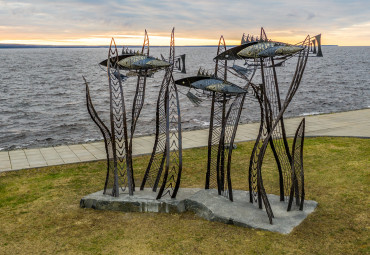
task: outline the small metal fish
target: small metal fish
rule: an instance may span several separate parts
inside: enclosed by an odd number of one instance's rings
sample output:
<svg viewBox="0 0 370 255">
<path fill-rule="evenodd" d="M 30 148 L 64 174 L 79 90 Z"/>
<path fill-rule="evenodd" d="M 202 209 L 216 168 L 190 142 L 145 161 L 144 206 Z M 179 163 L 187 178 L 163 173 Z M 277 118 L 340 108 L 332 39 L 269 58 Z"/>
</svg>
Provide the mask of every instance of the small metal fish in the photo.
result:
<svg viewBox="0 0 370 255">
<path fill-rule="evenodd" d="M 199 106 L 202 101 L 199 97 L 195 96 L 194 94 L 189 91 L 188 91 L 186 95 L 187 97 L 196 107 Z"/>
</svg>

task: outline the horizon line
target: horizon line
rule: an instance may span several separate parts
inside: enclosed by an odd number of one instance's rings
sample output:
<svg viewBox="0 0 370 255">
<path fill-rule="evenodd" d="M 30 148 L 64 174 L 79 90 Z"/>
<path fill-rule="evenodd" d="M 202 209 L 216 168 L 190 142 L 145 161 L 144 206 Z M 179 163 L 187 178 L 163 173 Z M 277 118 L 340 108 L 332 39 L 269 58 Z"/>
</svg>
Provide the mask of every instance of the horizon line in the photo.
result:
<svg viewBox="0 0 370 255">
<path fill-rule="evenodd" d="M 55 45 L 49 44 L 51 45 L 37 44 L 8 44 L 0 43 L 0 48 L 109 48 L 109 45 Z M 218 47 L 218 45 L 175 45 L 175 47 Z M 122 45 L 125 47 L 142 47 L 142 45 Z M 169 47 L 169 45 L 152 45 L 149 47 Z M 330 46 L 347 47 L 335 44 L 328 44 L 320 46 Z M 346 46 L 353 47 L 369 47 L 369 45 L 360 45 L 354 46 L 348 45 Z M 227 47 L 234 47 L 239 45 L 227 45 Z M 123 47 L 120 45 L 116 47 Z"/>
</svg>

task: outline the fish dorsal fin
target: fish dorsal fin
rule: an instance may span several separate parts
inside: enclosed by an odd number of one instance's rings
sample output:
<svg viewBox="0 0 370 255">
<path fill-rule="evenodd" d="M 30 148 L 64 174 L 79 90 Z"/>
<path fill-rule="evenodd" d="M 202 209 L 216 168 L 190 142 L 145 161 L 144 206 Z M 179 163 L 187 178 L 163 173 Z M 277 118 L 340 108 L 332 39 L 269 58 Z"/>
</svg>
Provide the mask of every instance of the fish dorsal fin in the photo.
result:
<svg viewBox="0 0 370 255">
<path fill-rule="evenodd" d="M 245 44 L 246 42 L 245 37 L 245 33 L 243 33 L 241 41 L 241 44 Z"/>
<path fill-rule="evenodd" d="M 146 29 L 145 28 L 145 32 L 143 45 L 141 51 L 141 55 L 144 55 L 149 56 L 149 37 Z"/>
<path fill-rule="evenodd" d="M 265 32 L 264 28 L 262 26 L 261 28 L 260 39 L 261 41 L 265 41 L 265 42 L 269 41 Z"/>
</svg>

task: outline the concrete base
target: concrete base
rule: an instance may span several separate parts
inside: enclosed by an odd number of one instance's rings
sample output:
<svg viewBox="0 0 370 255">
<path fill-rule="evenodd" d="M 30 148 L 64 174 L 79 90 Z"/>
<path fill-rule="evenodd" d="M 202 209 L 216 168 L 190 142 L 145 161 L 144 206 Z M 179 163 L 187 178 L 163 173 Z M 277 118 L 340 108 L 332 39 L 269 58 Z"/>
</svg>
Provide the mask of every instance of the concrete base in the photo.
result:
<svg viewBox="0 0 370 255">
<path fill-rule="evenodd" d="M 169 213 L 181 213 L 186 211 L 186 202 L 197 192 L 201 191 L 201 189 L 179 189 L 176 199 L 172 199 L 168 195 L 159 200 L 156 200 L 157 193 L 146 187 L 143 191 L 137 189 L 134 193 L 134 197 L 127 194 L 122 194 L 118 197 L 113 197 L 109 195 L 104 195 L 102 190 L 83 197 L 80 202 L 80 207 L 85 208 L 91 208 L 101 210 L 110 210 L 128 212 L 146 212 Z"/>
<path fill-rule="evenodd" d="M 266 230 L 287 234 L 291 232 L 295 226 L 298 226 L 317 206 L 317 202 L 310 200 L 304 200 L 304 211 L 299 211 L 297 207 L 292 206 L 292 210 L 287 213 L 287 202 L 280 202 L 279 196 L 268 194 L 269 201 L 274 215 L 273 224 L 269 224 L 269 220 L 265 211 L 258 208 L 256 204 L 249 203 L 249 192 L 240 190 L 233 190 L 234 202 L 232 202 L 226 198 L 218 195 L 216 190 L 207 190 L 191 188 L 184 188 L 179 190 L 176 199 L 165 197 L 159 200 L 155 199 L 157 193 L 152 192 L 149 188 L 142 191 L 135 191 L 134 196 L 130 196 L 127 194 L 121 194 L 118 198 L 107 195 L 103 195 L 103 191 L 96 192 L 81 199 L 80 204 L 81 208 L 90 208 L 102 210 L 112 210 L 128 212 L 153 212 L 180 213 L 186 211 L 191 211 L 205 219 L 240 226 Z"/>
</svg>

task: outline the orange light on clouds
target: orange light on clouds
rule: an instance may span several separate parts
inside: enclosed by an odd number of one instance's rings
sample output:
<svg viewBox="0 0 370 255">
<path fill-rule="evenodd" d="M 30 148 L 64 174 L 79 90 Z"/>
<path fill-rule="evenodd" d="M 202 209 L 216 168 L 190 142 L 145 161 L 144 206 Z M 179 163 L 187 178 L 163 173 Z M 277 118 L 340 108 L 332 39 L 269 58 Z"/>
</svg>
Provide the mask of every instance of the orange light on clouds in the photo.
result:
<svg viewBox="0 0 370 255">
<path fill-rule="evenodd" d="M 138 45 L 142 45 L 143 41 L 143 36 L 137 35 L 120 35 L 104 36 L 100 35 L 95 37 L 94 36 L 82 38 L 64 39 L 19 39 L 1 40 L 0 38 L 0 43 L 5 44 L 21 44 L 44 45 L 54 45 L 65 46 L 70 45 L 83 46 L 81 45 L 94 46 L 107 45 L 110 43 L 111 37 L 115 37 L 116 44 L 121 45 L 133 46 Z M 219 39 L 204 39 L 175 37 L 175 45 L 180 46 L 190 46 L 197 45 L 201 46 L 208 45 L 217 45 Z M 149 35 L 150 45 L 155 46 L 168 46 L 170 41 L 170 37 L 162 36 L 155 36 Z M 235 45 L 240 43 L 240 40 L 228 40 L 228 45 Z"/>
<path fill-rule="evenodd" d="M 130 34 L 118 34 L 92 35 L 90 36 L 85 34 L 80 36 L 68 34 L 68 36 L 61 34 L 48 36 L 43 34 L 36 35 L 24 34 L 18 34 L 0 33 L 0 44 L 17 44 L 40 45 L 47 45 L 66 46 L 70 45 L 83 46 L 104 46 L 109 45 L 111 38 L 114 37 L 117 45 L 136 46 L 142 46 L 144 34 L 141 32 L 136 35 Z M 318 33 L 322 33 L 322 44 L 338 45 L 343 46 L 370 46 L 370 23 L 364 23 L 351 26 L 347 28 L 342 28 L 331 31 L 315 31 L 309 35 L 313 36 Z M 215 38 L 192 38 L 186 34 L 182 33 L 180 38 L 175 35 L 175 45 L 180 46 L 195 46 L 218 45 L 219 34 L 215 31 Z M 303 41 L 307 35 L 302 32 L 298 34 L 291 31 L 275 31 L 267 30 L 267 35 L 271 40 L 294 44 Z M 150 46 L 168 46 L 170 41 L 170 37 L 156 34 L 152 35 L 149 33 Z M 242 32 L 234 32 L 225 35 L 226 45 L 239 45 Z M 0 32 L 2 32 L 2 28 L 0 25 Z M 257 31 L 254 35 L 258 35 Z"/>
<path fill-rule="evenodd" d="M 150 44 L 154 46 L 167 46 L 170 40 L 169 36 L 172 26 L 176 27 L 175 38 L 176 45 L 184 46 L 189 45 L 217 45 L 219 36 L 224 35 L 228 45 L 239 44 L 243 32 L 259 35 L 261 26 L 263 26 L 269 39 L 294 44 L 303 40 L 308 34 L 312 36 L 322 33 L 322 44 L 334 44 L 342 46 L 370 46 L 370 25 L 369 16 L 370 4 L 369 0 L 344 1 L 337 2 L 332 0 L 306 1 L 299 2 L 291 0 L 267 1 L 238 1 L 186 0 L 170 1 L 166 0 L 150 1 L 124 1 L 112 0 L 107 3 L 100 1 L 72 0 L 65 1 L 25 0 L 0 0 L 0 43 L 36 44 L 45 45 L 108 45 L 113 35 L 120 45 L 141 45 L 144 37 L 143 29 L 148 28 Z"/>
</svg>

